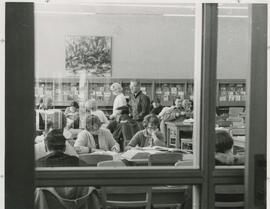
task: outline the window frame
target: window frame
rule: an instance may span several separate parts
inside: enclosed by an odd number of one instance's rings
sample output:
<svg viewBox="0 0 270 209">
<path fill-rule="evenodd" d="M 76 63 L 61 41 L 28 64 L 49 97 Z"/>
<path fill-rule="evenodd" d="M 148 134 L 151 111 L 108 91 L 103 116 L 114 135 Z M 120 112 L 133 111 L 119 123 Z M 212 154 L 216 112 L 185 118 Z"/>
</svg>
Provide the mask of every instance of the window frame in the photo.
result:
<svg viewBox="0 0 270 209">
<path fill-rule="evenodd" d="M 200 129 L 205 131 L 201 132 L 201 140 L 205 143 L 200 145 L 201 153 L 201 167 L 198 169 L 183 169 L 158 167 L 154 168 L 148 168 L 144 170 L 135 168 L 121 169 L 116 170 L 107 168 L 105 169 L 96 168 L 86 169 L 81 168 L 71 169 L 60 168 L 46 169 L 40 168 L 34 169 L 34 146 L 33 141 L 28 139 L 34 138 L 34 82 L 29 82 L 34 80 L 34 11 L 33 3 L 6 3 L 6 27 L 5 52 L 6 56 L 5 87 L 5 112 L 12 114 L 5 117 L 5 136 L 6 140 L 5 149 L 6 158 L 5 162 L 6 198 L 6 208 L 34 208 L 33 204 L 34 200 L 34 187 L 41 186 L 50 186 L 89 185 L 150 185 L 171 184 L 188 184 L 200 186 L 201 190 L 200 208 L 214 208 L 213 203 L 214 199 L 214 184 L 242 184 L 244 171 L 242 168 L 222 169 L 214 169 L 214 144 L 213 129 L 212 132 L 207 131 L 213 128 L 213 122 L 209 124 L 206 119 L 212 119 L 214 114 L 215 106 L 215 86 L 216 78 L 212 79 L 216 72 L 216 50 L 217 45 L 216 40 L 217 36 L 216 32 L 217 20 L 217 5 L 209 4 L 203 4 L 203 17 L 202 22 L 204 27 L 202 44 L 205 44 L 202 50 L 206 53 L 202 58 L 202 79 L 202 84 L 201 95 L 204 100 L 201 111 L 206 110 L 201 117 L 204 122 Z M 21 124 L 14 129 L 14 121 Z M 18 89 L 14 88 L 14 83 L 23 88 Z M 21 104 L 22 109 L 18 108 L 15 104 Z M 20 155 L 24 157 L 16 157 Z"/>
</svg>

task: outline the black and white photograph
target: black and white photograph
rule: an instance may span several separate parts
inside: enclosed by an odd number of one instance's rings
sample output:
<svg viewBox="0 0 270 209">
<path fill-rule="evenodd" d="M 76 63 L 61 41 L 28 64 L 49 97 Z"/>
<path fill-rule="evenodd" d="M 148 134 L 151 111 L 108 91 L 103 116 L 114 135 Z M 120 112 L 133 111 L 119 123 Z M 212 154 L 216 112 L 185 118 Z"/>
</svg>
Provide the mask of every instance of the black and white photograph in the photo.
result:
<svg viewBox="0 0 270 209">
<path fill-rule="evenodd" d="M 267 0 L 68 0 L 7 1 L 0 1 L 0 69 L 0 113 L 1 117 L 0 130 L 0 208 L 11 209 L 220 209 L 265 209 L 270 198 L 269 141 L 270 119 L 268 110 L 270 98 L 269 90 L 270 4 Z"/>
</svg>

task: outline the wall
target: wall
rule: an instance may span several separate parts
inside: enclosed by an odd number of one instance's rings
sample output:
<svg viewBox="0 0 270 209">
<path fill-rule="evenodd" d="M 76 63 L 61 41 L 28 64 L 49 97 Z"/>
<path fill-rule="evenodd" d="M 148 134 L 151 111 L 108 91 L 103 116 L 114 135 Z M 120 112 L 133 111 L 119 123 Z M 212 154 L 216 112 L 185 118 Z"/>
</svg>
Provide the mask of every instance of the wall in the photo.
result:
<svg viewBox="0 0 270 209">
<path fill-rule="evenodd" d="M 194 17 L 166 17 L 159 15 L 106 15 L 102 14 L 94 15 L 44 14 L 36 13 L 35 18 L 36 73 L 36 77 L 61 77 L 70 75 L 65 70 L 65 37 L 68 35 L 112 36 L 112 77 L 119 78 L 170 78 L 189 79 L 194 77 L 193 72 L 194 64 Z M 218 73 L 218 78 L 246 78 L 246 74 L 248 66 L 248 18 L 220 18 L 219 24 Z"/>
</svg>

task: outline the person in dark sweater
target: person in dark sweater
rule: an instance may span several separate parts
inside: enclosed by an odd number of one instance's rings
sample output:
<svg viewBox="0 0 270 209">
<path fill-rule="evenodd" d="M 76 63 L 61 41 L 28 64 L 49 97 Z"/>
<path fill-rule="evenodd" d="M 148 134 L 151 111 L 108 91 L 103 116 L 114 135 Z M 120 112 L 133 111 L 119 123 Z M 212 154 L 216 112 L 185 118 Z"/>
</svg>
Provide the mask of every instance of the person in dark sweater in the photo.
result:
<svg viewBox="0 0 270 209">
<path fill-rule="evenodd" d="M 116 141 L 120 144 L 120 150 L 123 151 L 124 151 L 126 145 L 136 133 L 140 130 L 137 122 L 130 117 L 129 114 L 129 107 L 127 106 L 122 106 L 117 108 L 118 111 L 120 111 L 118 117 L 117 115 L 118 121 L 115 131 L 113 132 L 113 136 Z"/>
<path fill-rule="evenodd" d="M 49 132 L 44 140 L 46 148 L 49 152 L 49 154 L 41 158 L 36 161 L 36 166 L 39 167 L 63 167 L 84 166 L 88 165 L 83 161 L 81 161 L 78 157 L 69 155 L 64 153 L 64 152 L 66 148 L 66 139 L 63 135 L 63 131 L 59 129 L 55 129 Z"/>
<path fill-rule="evenodd" d="M 142 122 L 145 116 L 149 114 L 150 110 L 150 100 L 148 96 L 143 93 L 140 89 L 140 82 L 138 81 L 131 81 L 130 84 L 130 89 L 132 94 L 131 97 L 130 103 L 132 110 L 132 115 L 133 119 L 137 121 L 143 130 Z"/>
<path fill-rule="evenodd" d="M 155 98 L 152 102 L 152 108 L 150 112 L 152 114 L 158 115 L 161 111 L 163 108 L 163 106 L 162 106 L 159 98 Z"/>
</svg>

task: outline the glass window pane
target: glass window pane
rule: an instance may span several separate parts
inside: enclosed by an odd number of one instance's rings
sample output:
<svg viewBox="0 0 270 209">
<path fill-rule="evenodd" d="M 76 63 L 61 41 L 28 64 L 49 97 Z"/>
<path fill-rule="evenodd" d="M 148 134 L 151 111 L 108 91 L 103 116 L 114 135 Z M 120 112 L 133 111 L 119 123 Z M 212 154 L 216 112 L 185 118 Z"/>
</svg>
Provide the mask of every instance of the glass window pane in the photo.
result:
<svg viewBox="0 0 270 209">
<path fill-rule="evenodd" d="M 196 155 L 198 163 L 199 154 L 198 139 L 193 138 L 193 125 L 196 120 L 193 116 L 194 84 L 194 55 L 195 23 L 195 6 L 191 4 L 163 5 L 142 5 L 138 6 L 118 5 L 64 4 L 35 4 L 35 67 L 36 81 L 35 85 L 36 113 L 36 124 L 37 136 L 35 140 L 36 160 L 38 166 L 95 166 L 101 161 L 116 161 L 127 166 L 156 166 L 167 166 L 192 167 Z M 64 129 L 63 136 L 58 132 L 53 129 Z"/>
<path fill-rule="evenodd" d="M 247 86 L 246 82 L 249 66 L 250 27 L 249 6 L 245 4 L 238 5 L 232 4 L 219 4 L 218 11 L 218 47 L 217 70 L 217 74 L 216 127 L 216 152 L 215 157 L 216 165 L 244 165 L 244 160 L 246 141 L 246 131 L 245 120 L 247 111 L 246 110 L 246 101 L 249 97 L 246 93 Z"/>
</svg>

